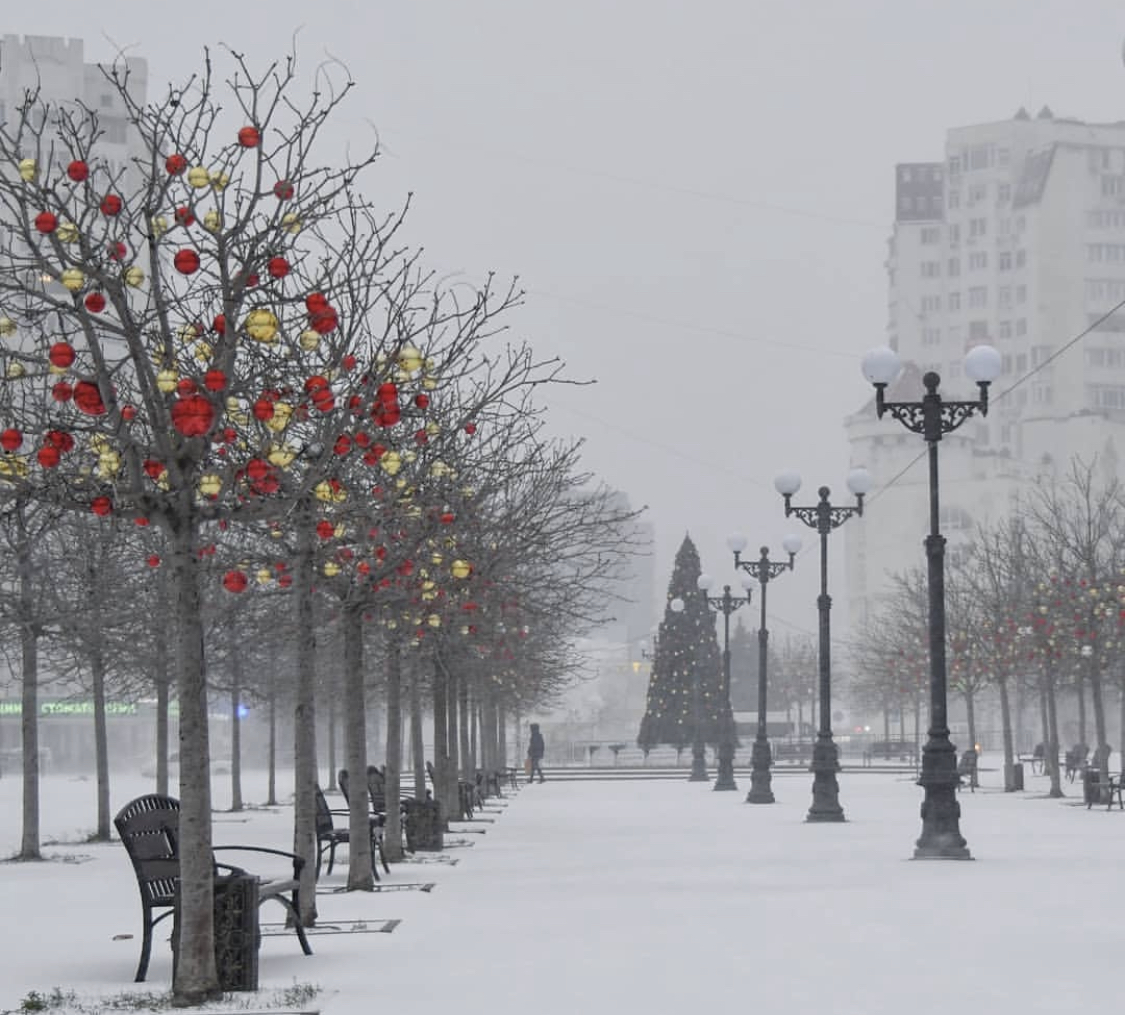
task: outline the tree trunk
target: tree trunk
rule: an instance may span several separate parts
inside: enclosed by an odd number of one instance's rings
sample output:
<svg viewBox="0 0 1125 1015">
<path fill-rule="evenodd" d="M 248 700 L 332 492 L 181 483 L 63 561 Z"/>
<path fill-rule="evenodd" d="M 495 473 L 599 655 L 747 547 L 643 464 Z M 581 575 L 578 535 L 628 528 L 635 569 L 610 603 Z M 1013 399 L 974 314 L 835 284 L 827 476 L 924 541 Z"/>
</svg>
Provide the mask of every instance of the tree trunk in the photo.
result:
<svg viewBox="0 0 1125 1015">
<path fill-rule="evenodd" d="M 373 864 L 370 829 L 370 814 L 367 781 L 367 745 L 364 655 L 363 612 L 359 604 L 346 604 L 342 618 L 344 645 L 343 702 L 345 715 L 344 734 L 345 769 L 348 773 L 349 832 L 347 889 L 370 891 L 374 889 Z"/>
<path fill-rule="evenodd" d="M 169 713 L 171 677 L 171 654 L 169 649 L 168 628 L 164 618 L 170 617 L 167 568 L 157 568 L 156 621 L 154 625 L 154 657 L 156 696 L 156 793 L 165 796 L 169 795 Z"/>
<path fill-rule="evenodd" d="M 274 686 L 275 678 L 271 675 L 270 679 L 271 683 L 268 706 L 269 710 L 268 755 L 268 775 L 267 804 L 271 806 L 277 806 L 276 789 L 276 760 L 277 726 L 276 690 Z"/>
<path fill-rule="evenodd" d="M 387 641 L 386 682 L 386 731 L 385 791 L 386 823 L 384 834 L 384 849 L 388 862 L 400 862 L 403 858 L 403 839 L 400 810 L 401 796 L 402 724 L 402 670 L 399 641 L 393 636 Z M 424 793 L 417 799 L 424 799 Z"/>
<path fill-rule="evenodd" d="M 425 748 L 424 741 L 424 720 L 422 702 L 421 685 L 417 669 L 414 666 L 410 684 L 410 715 L 412 760 L 414 780 L 414 796 L 417 801 L 424 801 L 426 792 Z"/>
<path fill-rule="evenodd" d="M 42 860 L 40 845 L 38 693 L 38 647 L 39 629 L 35 619 L 35 601 L 31 549 L 23 507 L 19 504 L 15 513 L 18 528 L 16 550 L 19 591 L 19 627 L 21 650 L 22 831 L 21 846 L 17 860 Z"/>
<path fill-rule="evenodd" d="M 1093 667 L 1090 677 L 1091 695 L 1094 714 L 1095 730 L 1097 741 L 1096 748 L 1100 748 L 1104 744 L 1108 744 L 1108 737 L 1102 678 L 1100 672 Z M 1108 756 L 1107 752 L 1100 752 L 1100 780 L 1103 786 L 1108 784 Z"/>
<path fill-rule="evenodd" d="M 179 737 L 180 772 L 179 851 L 180 896 L 179 935 L 173 989 L 174 999 L 181 1004 L 197 1004 L 220 996 L 215 959 L 213 919 L 212 840 L 208 714 L 198 564 L 196 553 L 197 524 L 188 507 L 171 536 L 173 582 L 176 594 L 175 656 L 178 661 Z"/>
<path fill-rule="evenodd" d="M 230 699 L 231 744 L 231 812 L 239 812 L 243 810 L 241 779 L 241 697 L 242 669 L 241 658 L 236 648 L 231 654 L 232 680 Z"/>
<path fill-rule="evenodd" d="M 1050 780 L 1049 796 L 1053 798 L 1061 797 L 1064 795 L 1061 785 L 1061 777 L 1058 759 L 1059 753 L 1059 742 L 1057 708 L 1054 675 L 1050 670 L 1044 670 L 1043 689 L 1045 713 L 1047 764 Z"/>
<path fill-rule="evenodd" d="M 449 763 L 447 740 L 448 727 L 446 701 L 446 681 L 443 668 L 436 656 L 433 668 L 432 691 L 432 709 L 434 736 L 434 746 L 433 771 L 434 777 L 433 794 L 439 805 L 439 820 L 444 824 L 453 812 L 450 801 L 442 798 L 445 793 Z"/>
<path fill-rule="evenodd" d="M 326 723 L 326 729 L 327 753 L 326 757 L 327 773 L 325 780 L 325 788 L 331 791 L 336 785 L 336 774 L 337 770 L 336 759 L 337 755 L 336 736 L 337 718 L 336 707 L 337 690 L 334 678 L 330 674 L 325 681 L 326 685 L 324 689 L 328 704 Z"/>
<path fill-rule="evenodd" d="M 1123 772 L 1125 772 L 1125 682 L 1118 686 L 1119 696 L 1119 742 L 1120 752 L 1119 763 Z"/>
<path fill-rule="evenodd" d="M 968 731 L 968 749 L 975 749 L 978 742 L 976 734 L 975 697 L 975 691 L 971 683 L 968 683 L 963 693 L 966 705 L 966 716 Z"/>
<path fill-rule="evenodd" d="M 459 712 L 458 716 L 461 778 L 471 783 L 475 780 L 476 768 L 475 761 L 470 746 L 469 730 L 471 718 L 468 680 L 462 675 L 458 682 L 458 696 Z"/>
<path fill-rule="evenodd" d="M 92 841 L 105 842 L 110 841 L 110 784 L 106 711 L 105 658 L 99 646 L 94 642 L 90 654 L 93 706 L 97 808 L 97 826 Z M 98 618 L 98 607 L 93 605 L 95 630 L 100 630 L 101 624 Z"/>
<path fill-rule="evenodd" d="M 1085 674 L 1081 672 L 1081 667 L 1077 677 L 1076 686 L 1076 691 L 1078 711 L 1079 743 L 1088 744 L 1087 733 L 1087 718 L 1085 694 Z"/>
<path fill-rule="evenodd" d="M 449 763 L 446 774 L 446 797 L 449 802 L 449 813 L 460 819 L 466 817 L 462 809 L 459 789 L 460 773 L 458 734 L 458 682 L 456 673 L 447 670 L 447 715 L 448 729 L 447 746 L 449 753 Z"/>
<path fill-rule="evenodd" d="M 1004 760 L 1004 784 L 1005 792 L 1012 792 L 1016 790 L 1014 772 L 1015 756 L 1011 708 L 1009 698 L 1007 676 L 999 676 L 997 680 L 999 695 L 1001 714 Z"/>
<path fill-rule="evenodd" d="M 486 769 L 487 767 L 480 752 L 479 725 L 480 717 L 479 702 L 475 694 L 470 697 L 469 704 L 469 731 L 470 735 L 469 748 L 470 765 L 474 771 L 478 769 Z"/>
<path fill-rule="evenodd" d="M 316 633 L 314 625 L 313 593 L 314 567 L 311 523 L 307 504 L 302 506 L 294 514 L 297 544 L 294 566 L 296 657 L 296 685 L 294 709 L 294 852 L 305 860 L 300 879 L 300 918 L 304 926 L 314 926 L 317 916 L 315 888 L 316 876 L 316 794 L 318 771 L 316 748 Z"/>
<path fill-rule="evenodd" d="M 506 726 L 507 720 L 505 705 L 501 702 L 497 706 L 498 714 L 497 729 L 498 733 L 497 756 L 494 760 L 494 768 L 504 772 L 508 766 Z"/>
<path fill-rule="evenodd" d="M 890 761 L 891 757 L 890 713 L 889 706 L 884 703 L 883 710 L 884 732 L 885 760 Z"/>
</svg>

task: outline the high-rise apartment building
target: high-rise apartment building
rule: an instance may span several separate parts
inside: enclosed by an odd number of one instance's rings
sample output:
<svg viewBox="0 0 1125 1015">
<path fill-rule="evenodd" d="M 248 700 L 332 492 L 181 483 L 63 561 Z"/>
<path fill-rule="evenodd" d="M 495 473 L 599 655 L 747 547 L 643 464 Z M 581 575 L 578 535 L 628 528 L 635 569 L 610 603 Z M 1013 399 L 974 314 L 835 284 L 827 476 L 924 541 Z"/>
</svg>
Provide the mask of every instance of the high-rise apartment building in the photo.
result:
<svg viewBox="0 0 1125 1015">
<path fill-rule="evenodd" d="M 1118 444 L 1125 439 L 1125 310 L 1113 311 L 1125 298 L 1125 123 L 1095 124 L 1055 116 L 1046 106 L 1034 118 L 1021 108 L 1012 119 L 949 130 L 942 161 L 899 164 L 895 172 L 895 218 L 886 261 L 889 297 L 887 341 L 908 366 L 892 395 L 913 400 L 922 396 L 921 375 L 936 370 L 948 397 L 975 397 L 975 388 L 961 373 L 964 354 L 978 344 L 993 344 L 1002 354 L 1003 374 L 993 386 L 989 417 L 973 419 L 943 441 L 941 455 L 942 525 L 954 559 L 978 523 L 1005 513 L 1035 477 L 1066 470 L 1072 455 L 1098 459 L 1109 474 L 1117 473 Z M 922 540 L 928 525 L 925 463 L 909 464 L 925 451 L 923 441 L 890 419 L 879 423 L 870 404 L 846 421 L 854 462 L 871 468 L 877 483 L 894 485 L 872 503 L 868 524 L 847 532 L 851 619 L 860 622 L 887 585 L 886 573 L 924 564 Z M 1064 347 L 1089 328 L 1089 334 L 1069 348 Z"/>
</svg>

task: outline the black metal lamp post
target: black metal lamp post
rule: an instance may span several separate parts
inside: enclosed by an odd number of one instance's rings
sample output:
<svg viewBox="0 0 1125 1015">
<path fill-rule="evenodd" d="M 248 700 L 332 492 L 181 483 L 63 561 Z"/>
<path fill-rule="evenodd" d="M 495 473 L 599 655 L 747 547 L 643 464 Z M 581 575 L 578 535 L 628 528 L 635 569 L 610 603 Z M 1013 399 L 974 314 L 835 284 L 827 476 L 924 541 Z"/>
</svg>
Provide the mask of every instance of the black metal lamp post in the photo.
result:
<svg viewBox="0 0 1125 1015">
<path fill-rule="evenodd" d="M 928 574 L 931 715 L 927 741 L 923 749 L 920 784 L 926 793 L 921 807 L 922 833 L 915 846 L 915 859 L 972 859 L 959 827 L 960 807 L 955 795 L 958 783 L 956 751 L 950 740 L 947 716 L 946 620 L 945 612 L 944 565 L 945 538 L 940 533 L 939 498 L 938 445 L 944 434 L 952 432 L 978 412 L 987 416 L 989 384 L 1001 373 L 1001 355 L 991 346 L 976 346 L 964 359 L 965 374 L 978 385 L 979 397 L 973 401 L 945 401 L 939 393 L 940 376 L 934 372 L 927 372 L 922 379 L 926 392 L 920 402 L 887 402 L 884 389 L 896 379 L 902 367 L 895 351 L 885 347 L 870 351 L 863 360 L 863 374 L 876 388 L 876 413 L 881 418 L 887 411 L 906 428 L 923 436 L 928 446 L 930 531 L 925 540 Z"/>
<path fill-rule="evenodd" d="M 857 468 L 850 472 L 847 481 L 848 488 L 856 497 L 856 506 L 836 508 L 829 500 L 830 489 L 825 486 L 820 487 L 818 504 L 806 507 L 794 507 L 790 499 L 800 490 L 801 476 L 791 472 L 780 475 L 775 481 L 775 487 L 784 498 L 786 516 L 795 515 L 808 526 L 815 529 L 820 537 L 821 587 L 817 602 L 819 619 L 819 727 L 812 760 L 813 782 L 813 801 L 807 816 L 809 822 L 841 822 L 846 820 L 838 798 L 838 753 L 831 731 L 830 597 L 828 593 L 828 535 L 854 515 L 862 515 L 864 495 L 870 487 L 871 478 L 865 469 Z"/>
<path fill-rule="evenodd" d="M 757 729 L 751 757 L 751 788 L 746 799 L 747 803 L 775 803 L 771 785 L 771 770 L 772 757 L 767 728 L 767 663 L 768 657 L 767 594 L 768 583 L 785 570 L 792 570 L 796 554 L 801 548 L 801 539 L 793 534 L 786 536 L 783 545 L 788 555 L 788 562 L 770 562 L 768 547 L 762 547 L 757 561 L 743 561 L 740 556 L 747 544 L 746 536 L 733 534 L 727 538 L 728 547 L 733 551 L 735 567 L 746 571 L 750 579 L 760 585 L 760 621 L 758 635 L 759 652 L 757 718 Z"/>
<path fill-rule="evenodd" d="M 707 594 L 713 585 L 713 580 L 709 574 L 701 574 L 697 580 L 697 585 L 709 607 L 723 615 L 723 630 L 724 634 L 722 664 L 721 714 L 719 727 L 718 766 L 717 776 L 713 789 L 717 791 L 730 791 L 738 788 L 734 778 L 735 726 L 730 697 L 730 616 L 743 605 L 750 602 L 749 588 L 744 596 L 733 596 L 729 585 L 724 586 L 722 595 L 713 597 Z"/>
</svg>

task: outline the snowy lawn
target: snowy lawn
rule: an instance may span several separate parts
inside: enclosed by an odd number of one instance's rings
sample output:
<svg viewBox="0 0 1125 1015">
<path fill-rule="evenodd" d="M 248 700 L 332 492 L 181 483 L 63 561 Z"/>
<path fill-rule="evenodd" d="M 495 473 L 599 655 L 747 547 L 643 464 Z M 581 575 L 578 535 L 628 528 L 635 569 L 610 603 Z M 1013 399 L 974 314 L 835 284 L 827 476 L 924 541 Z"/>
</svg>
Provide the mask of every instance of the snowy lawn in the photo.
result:
<svg viewBox="0 0 1125 1015">
<path fill-rule="evenodd" d="M 846 825 L 805 825 L 811 775 L 783 770 L 774 778 L 777 805 L 745 805 L 748 774 L 739 772 L 741 793 L 719 793 L 681 781 L 550 783 L 525 788 L 479 835 L 456 830 L 452 838 L 474 844 L 448 850 L 459 862 L 399 865 L 383 883 L 436 882 L 435 890 L 317 896 L 322 921 L 402 919 L 392 934 L 313 935 L 314 956 L 305 958 L 292 935 L 264 938 L 260 960 L 262 992 L 308 982 L 324 989 L 309 1006 L 338 1015 L 379 1011 L 554 1015 L 702 1011 L 733 1005 L 784 1015 L 933 1015 L 964 1011 L 1011 1015 L 1079 1011 L 1114 1002 L 1120 991 L 1125 921 L 1125 813 L 1085 809 L 1077 782 L 1063 802 L 1045 799 L 1046 780 L 1028 775 L 1028 793 L 1003 795 L 997 772 L 982 772 L 983 789 L 962 795 L 962 826 L 975 862 L 910 862 L 922 792 L 904 775 L 844 772 L 840 779 Z M 0 962 L 0 1011 L 16 1008 L 29 990 L 72 989 L 87 997 L 129 991 L 139 949 L 139 902 L 127 855 L 116 844 L 48 846 L 47 853 L 83 861 L 0 865 L 0 898 L 8 920 Z M 43 783 L 44 836 L 74 839 L 93 825 L 93 784 L 56 776 Z M 216 842 L 285 846 L 291 835 L 291 809 L 216 815 Z M 18 844 L 19 780 L 0 779 L 0 852 L 10 854 Z M 172 958 L 161 924 L 154 945 L 148 989 L 168 989 Z M 149 786 L 120 778 L 113 809 Z M 250 800 L 264 797 L 264 778 L 251 772 L 244 791 Z M 266 905 L 263 920 L 281 920 L 281 906 Z M 338 870 L 327 883 L 342 884 L 347 871 Z"/>
</svg>

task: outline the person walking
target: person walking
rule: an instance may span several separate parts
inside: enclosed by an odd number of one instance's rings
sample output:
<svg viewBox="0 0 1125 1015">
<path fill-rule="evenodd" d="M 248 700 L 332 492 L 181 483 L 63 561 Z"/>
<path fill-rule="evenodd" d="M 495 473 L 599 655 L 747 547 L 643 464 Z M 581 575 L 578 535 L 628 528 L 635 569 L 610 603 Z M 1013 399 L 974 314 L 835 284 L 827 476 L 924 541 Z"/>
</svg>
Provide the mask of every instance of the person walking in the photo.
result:
<svg viewBox="0 0 1125 1015">
<path fill-rule="evenodd" d="M 540 783 L 545 782 L 541 762 L 545 752 L 545 743 L 538 724 L 533 722 L 530 726 L 530 735 L 528 751 L 528 757 L 530 764 L 528 771 L 529 782 L 533 780 L 537 771 Z"/>
</svg>

